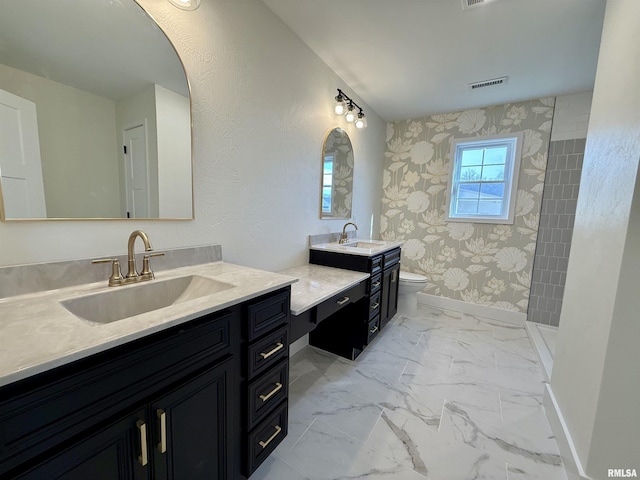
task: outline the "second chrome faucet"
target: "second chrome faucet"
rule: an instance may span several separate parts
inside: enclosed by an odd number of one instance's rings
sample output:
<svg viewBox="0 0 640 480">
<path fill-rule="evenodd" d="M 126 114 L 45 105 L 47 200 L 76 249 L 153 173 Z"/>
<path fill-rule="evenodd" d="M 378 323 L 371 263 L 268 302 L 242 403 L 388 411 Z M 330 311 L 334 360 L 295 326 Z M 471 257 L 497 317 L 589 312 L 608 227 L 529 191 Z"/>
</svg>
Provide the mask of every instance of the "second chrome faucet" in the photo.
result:
<svg viewBox="0 0 640 480">
<path fill-rule="evenodd" d="M 353 226 L 357 232 L 358 228 L 356 224 L 352 222 L 349 222 L 344 225 L 343 230 L 339 237 L 339 244 L 343 244 L 348 242 L 348 236 L 346 232 L 346 229 L 348 225 L 353 225 Z"/>
<path fill-rule="evenodd" d="M 127 249 L 128 257 L 128 270 L 126 276 L 123 277 L 120 268 L 119 260 L 116 258 L 110 258 L 95 260 L 91 263 L 112 263 L 112 272 L 109 281 L 109 286 L 118 286 L 150 280 L 154 278 L 153 272 L 150 268 L 150 257 L 163 255 L 165 253 L 145 254 L 143 258 L 143 265 L 140 273 L 137 272 L 135 261 L 135 242 L 138 237 L 142 239 L 145 248 L 145 252 L 149 252 L 153 250 L 147 234 L 140 230 L 135 230 L 129 236 Z"/>
</svg>

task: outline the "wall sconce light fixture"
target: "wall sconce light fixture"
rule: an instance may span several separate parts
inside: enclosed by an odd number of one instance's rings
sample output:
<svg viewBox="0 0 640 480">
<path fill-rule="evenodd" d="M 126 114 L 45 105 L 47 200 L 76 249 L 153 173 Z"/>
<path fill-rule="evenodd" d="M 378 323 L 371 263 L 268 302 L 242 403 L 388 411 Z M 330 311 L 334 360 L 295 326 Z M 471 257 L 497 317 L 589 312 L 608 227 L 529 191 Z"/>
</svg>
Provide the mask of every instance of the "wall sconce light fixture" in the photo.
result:
<svg viewBox="0 0 640 480">
<path fill-rule="evenodd" d="M 349 123 L 353 123 L 358 129 L 366 128 L 367 124 L 366 118 L 361 107 L 356 103 L 341 90 L 337 88 L 338 94 L 335 98 L 334 111 L 336 115 L 345 116 L 345 120 Z"/>
<path fill-rule="evenodd" d="M 172 5 L 183 10 L 193 10 L 197 9 L 200 5 L 200 0 L 168 0 Z"/>
</svg>

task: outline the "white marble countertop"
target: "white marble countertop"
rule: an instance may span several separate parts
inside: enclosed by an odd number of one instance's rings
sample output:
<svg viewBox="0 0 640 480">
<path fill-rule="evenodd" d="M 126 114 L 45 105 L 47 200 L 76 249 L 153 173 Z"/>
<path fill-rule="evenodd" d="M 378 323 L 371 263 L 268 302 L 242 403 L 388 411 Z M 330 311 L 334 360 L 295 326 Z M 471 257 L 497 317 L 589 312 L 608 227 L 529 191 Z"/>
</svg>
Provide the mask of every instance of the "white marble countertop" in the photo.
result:
<svg viewBox="0 0 640 480">
<path fill-rule="evenodd" d="M 331 251 L 339 253 L 364 256 L 373 256 L 401 246 L 405 241 L 391 241 L 360 239 L 350 239 L 347 243 L 343 244 L 336 242 L 315 244 L 310 246 L 310 250 L 318 250 Z"/>
<path fill-rule="evenodd" d="M 34 293 L 0 299 L 0 386 L 7 384 L 148 335 L 295 283 L 296 279 L 292 277 L 227 263 L 221 261 L 157 272 L 155 281 L 191 275 L 196 275 L 231 284 L 234 286 L 222 291 L 106 324 L 99 324 L 80 319 L 64 308 L 60 302 L 67 299 L 115 289 L 137 288 L 135 285 L 108 288 L 105 281 L 44 292 Z"/>
<path fill-rule="evenodd" d="M 278 272 L 281 274 L 297 278 L 298 282 L 292 285 L 291 298 L 291 311 L 292 315 L 298 315 L 330 298 L 370 277 L 369 273 L 355 271 L 311 264 L 307 264 Z"/>
</svg>

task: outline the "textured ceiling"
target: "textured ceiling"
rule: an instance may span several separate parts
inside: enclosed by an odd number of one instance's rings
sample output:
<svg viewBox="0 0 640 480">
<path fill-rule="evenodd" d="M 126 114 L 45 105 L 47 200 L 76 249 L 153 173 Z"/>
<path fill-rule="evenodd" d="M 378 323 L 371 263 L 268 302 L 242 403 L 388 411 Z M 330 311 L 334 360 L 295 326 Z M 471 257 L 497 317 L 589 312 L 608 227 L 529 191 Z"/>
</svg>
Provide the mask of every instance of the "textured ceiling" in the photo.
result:
<svg viewBox="0 0 640 480">
<path fill-rule="evenodd" d="M 460 0 L 262 0 L 265 4 L 366 102 L 385 120 L 404 119 L 439 113 L 593 89 L 594 79 L 606 0 L 497 0 L 464 11 Z M 510 77 L 505 85 L 470 91 L 469 83 L 504 76 Z"/>
</svg>

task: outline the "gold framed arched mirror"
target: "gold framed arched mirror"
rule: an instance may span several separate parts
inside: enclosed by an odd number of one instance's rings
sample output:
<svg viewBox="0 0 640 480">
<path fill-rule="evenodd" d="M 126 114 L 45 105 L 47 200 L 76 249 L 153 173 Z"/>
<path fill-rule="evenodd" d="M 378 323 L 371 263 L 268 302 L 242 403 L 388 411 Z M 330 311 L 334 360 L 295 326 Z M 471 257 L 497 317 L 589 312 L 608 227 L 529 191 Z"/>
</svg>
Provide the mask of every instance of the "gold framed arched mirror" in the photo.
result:
<svg viewBox="0 0 640 480">
<path fill-rule="evenodd" d="M 191 112 L 188 83 L 182 63 L 171 43 L 153 19 L 134 0 L 21 0 L 17 2 L 0 2 L 0 123 L 0 211 L 3 220 L 64 219 L 193 218 Z"/>
<path fill-rule="evenodd" d="M 320 215 L 320 219 L 351 219 L 353 189 L 354 155 L 352 144 L 347 132 L 340 128 L 333 128 L 326 135 L 323 143 L 322 156 Z"/>
</svg>

